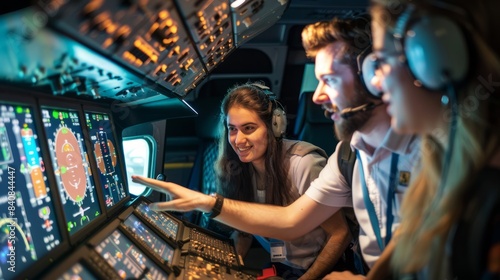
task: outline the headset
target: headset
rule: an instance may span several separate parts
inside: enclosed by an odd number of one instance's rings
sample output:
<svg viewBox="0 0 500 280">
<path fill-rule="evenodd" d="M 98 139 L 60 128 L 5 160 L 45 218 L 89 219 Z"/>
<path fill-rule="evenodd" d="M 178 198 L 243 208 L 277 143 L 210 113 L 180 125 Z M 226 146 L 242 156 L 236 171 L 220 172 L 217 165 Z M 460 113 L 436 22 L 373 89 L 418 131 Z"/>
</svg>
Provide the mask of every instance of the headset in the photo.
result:
<svg viewBox="0 0 500 280">
<path fill-rule="evenodd" d="M 461 27 L 454 21 L 443 15 L 432 14 L 424 11 L 417 11 L 417 9 L 413 4 L 409 4 L 399 17 L 396 22 L 393 34 L 395 41 L 397 50 L 403 53 L 406 58 L 406 63 L 411 73 L 415 79 L 415 85 L 424 87 L 430 90 L 443 90 L 450 85 L 461 83 L 467 76 L 470 62 L 468 44 Z M 454 5 L 438 1 L 429 4 L 459 14 L 467 17 L 467 13 Z"/>
<path fill-rule="evenodd" d="M 370 96 L 376 99 L 381 99 L 383 92 L 371 84 L 372 79 L 375 75 L 376 57 L 371 51 L 372 49 L 370 25 L 371 25 L 369 15 L 363 14 L 351 20 L 346 21 L 349 25 L 354 26 L 351 37 L 358 38 L 362 41 L 367 39 L 367 46 L 358 54 L 356 58 L 357 68 L 357 74 L 360 80 L 363 87 Z M 358 43 L 357 41 L 354 43 Z"/>
<path fill-rule="evenodd" d="M 272 130 L 275 138 L 281 138 L 285 135 L 286 131 L 287 123 L 286 113 L 282 105 L 276 99 L 276 95 L 270 91 L 270 88 L 262 84 L 256 83 L 250 84 L 256 87 L 263 91 L 269 99 L 272 104 L 273 109 L 272 124 Z"/>
<path fill-rule="evenodd" d="M 272 127 L 274 136 L 277 138 L 282 138 L 286 132 L 287 123 L 286 114 L 283 108 L 279 108 L 282 106 L 280 104 L 278 108 L 278 105 L 273 111 Z M 279 104 L 277 101 L 275 102 Z"/>
<path fill-rule="evenodd" d="M 440 186 L 432 204 L 437 204 L 442 196 L 449 170 L 455 139 L 458 110 L 458 101 L 455 86 L 463 82 L 469 73 L 470 56 L 468 41 L 462 28 L 457 22 L 442 14 L 435 14 L 425 9 L 419 9 L 413 4 L 409 4 L 397 19 L 394 28 L 393 34 L 396 50 L 404 55 L 406 65 L 415 79 L 414 85 L 433 91 L 446 92 L 447 101 L 442 104 L 451 104 L 451 118 L 448 138 L 444 158 Z M 440 1 L 426 2 L 431 6 L 468 19 L 468 13 L 460 7 Z"/>
<path fill-rule="evenodd" d="M 372 98 L 381 99 L 383 92 L 372 84 L 372 80 L 375 76 L 376 64 L 376 58 L 375 53 L 371 52 L 372 46 L 371 44 L 361 52 L 357 57 L 357 63 L 358 71 L 357 73 L 361 81 L 361 83 L 365 90 L 369 93 Z"/>
</svg>

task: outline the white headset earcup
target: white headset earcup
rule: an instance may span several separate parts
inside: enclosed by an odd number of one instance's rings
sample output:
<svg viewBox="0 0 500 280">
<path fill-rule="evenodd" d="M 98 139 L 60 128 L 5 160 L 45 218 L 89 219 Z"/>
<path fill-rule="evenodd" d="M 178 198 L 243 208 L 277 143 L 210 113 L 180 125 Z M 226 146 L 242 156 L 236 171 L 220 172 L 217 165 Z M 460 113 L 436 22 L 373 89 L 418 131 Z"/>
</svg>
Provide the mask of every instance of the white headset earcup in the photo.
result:
<svg viewBox="0 0 500 280">
<path fill-rule="evenodd" d="M 282 109 L 278 108 L 275 108 L 273 112 L 272 127 L 274 135 L 277 138 L 281 138 L 285 134 L 286 130 L 287 123 L 286 114 Z"/>
<path fill-rule="evenodd" d="M 364 83 L 370 94 L 371 94 L 378 98 L 381 98 L 383 93 L 380 89 L 372 85 L 372 79 L 374 78 L 375 74 L 375 67 L 376 57 L 374 53 L 369 53 L 364 59 L 361 66 L 362 74 L 362 78 Z"/>
<path fill-rule="evenodd" d="M 447 85 L 446 81 L 445 72 L 452 82 L 459 82 L 466 76 L 469 64 L 467 43 L 461 30 L 455 23 L 445 17 L 433 16 L 422 18 L 412 25 L 405 33 L 405 53 L 410 69 L 417 80 L 418 80 L 427 88 L 434 90 L 438 90 L 442 89 Z"/>
</svg>

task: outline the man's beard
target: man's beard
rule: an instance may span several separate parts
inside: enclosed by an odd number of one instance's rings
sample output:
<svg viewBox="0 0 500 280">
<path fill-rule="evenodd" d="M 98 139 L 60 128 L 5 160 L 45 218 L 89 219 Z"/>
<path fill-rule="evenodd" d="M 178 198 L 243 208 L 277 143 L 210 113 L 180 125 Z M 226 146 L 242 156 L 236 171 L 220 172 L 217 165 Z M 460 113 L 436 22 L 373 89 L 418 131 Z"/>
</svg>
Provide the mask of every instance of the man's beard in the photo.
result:
<svg viewBox="0 0 500 280">
<path fill-rule="evenodd" d="M 337 138 L 341 141 L 349 141 L 351 138 L 353 133 L 358 130 L 362 128 L 367 122 L 371 116 L 373 110 L 369 110 L 365 111 L 360 111 L 355 113 L 346 119 L 342 118 L 338 121 L 334 123 L 334 130 Z M 363 87 L 362 89 L 360 85 L 356 87 L 357 94 L 355 99 L 347 106 L 351 108 L 360 106 L 369 103 L 373 102 L 373 100 L 369 98 L 367 93 L 365 93 Z"/>
</svg>

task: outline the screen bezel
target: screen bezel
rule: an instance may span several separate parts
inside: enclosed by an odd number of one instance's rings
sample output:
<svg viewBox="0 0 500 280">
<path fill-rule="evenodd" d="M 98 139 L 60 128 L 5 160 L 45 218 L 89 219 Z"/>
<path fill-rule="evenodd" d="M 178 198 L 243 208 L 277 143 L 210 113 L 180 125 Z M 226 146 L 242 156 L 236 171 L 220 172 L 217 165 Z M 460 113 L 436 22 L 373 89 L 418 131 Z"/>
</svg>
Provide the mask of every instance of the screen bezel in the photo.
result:
<svg viewBox="0 0 500 280">
<path fill-rule="evenodd" d="M 65 219 L 62 214 L 62 206 L 57 188 L 57 183 L 54 176 L 53 167 L 50 158 L 50 153 L 48 149 L 48 143 L 43 139 L 45 134 L 44 128 L 40 118 L 41 112 L 36 99 L 27 95 L 25 90 L 5 88 L 0 88 L 0 102 L 29 106 L 33 109 L 32 113 L 35 127 L 37 130 L 39 138 L 38 139 L 41 151 L 42 154 L 49 157 L 48 161 L 44 157 L 44 164 L 49 185 L 48 187 L 51 193 L 51 199 L 53 203 L 56 219 L 59 226 L 58 230 L 61 237 L 60 244 L 51 250 L 44 256 L 40 258 L 19 274 L 17 276 L 18 279 L 30 278 L 34 277 L 42 272 L 47 267 L 52 264 L 54 259 L 57 259 L 70 250 L 70 246 L 69 235 L 67 231 L 63 230 L 65 223 Z M 14 96 L 13 92 L 20 94 Z M 8 93 L 5 91 L 11 91 Z"/>
<path fill-rule="evenodd" d="M 111 126 L 111 130 L 116 143 L 115 143 L 117 151 L 117 160 L 120 164 L 120 170 L 122 175 L 121 179 L 125 189 L 126 195 L 123 199 L 108 209 L 104 204 L 104 208 L 108 216 L 109 217 L 113 216 L 128 203 L 131 201 L 131 195 L 130 195 L 125 164 L 123 153 L 123 146 L 120 140 L 118 139 L 122 139 L 120 132 L 120 137 L 115 125 L 113 113 L 110 109 L 102 107 L 91 105 L 83 104 L 82 108 L 83 116 L 85 122 L 84 126 L 89 140 L 90 138 L 90 131 L 86 125 L 86 121 L 85 112 L 107 114 L 110 119 Z M 96 162 L 93 154 L 94 166 Z M 102 197 L 104 203 L 104 194 Z"/>
<path fill-rule="evenodd" d="M 97 168 L 95 165 L 95 160 L 92 147 L 89 142 L 89 136 L 85 127 L 85 119 L 81 105 L 69 104 L 63 100 L 55 99 L 42 98 L 38 99 L 39 105 L 40 122 L 42 126 L 45 138 L 48 140 L 42 120 L 42 109 L 47 108 L 65 110 L 73 110 L 77 112 L 84 139 L 84 144 L 87 150 L 87 154 L 89 158 L 89 162 L 92 173 L 97 174 Z M 72 235 L 66 230 L 66 232 L 72 245 L 78 244 L 86 238 L 98 228 L 108 217 L 105 208 L 100 180 L 94 175 L 94 182 L 98 201 L 101 211 L 101 215 L 93 220 L 87 225 Z M 60 203 L 62 212 L 63 210 L 62 200 Z M 52 171 L 54 168 L 51 161 Z M 58 195 L 60 195 L 58 189 L 57 191 Z M 48 147 L 48 143 L 46 140 L 46 144 Z M 56 183 L 55 175 L 53 175 Z"/>
</svg>

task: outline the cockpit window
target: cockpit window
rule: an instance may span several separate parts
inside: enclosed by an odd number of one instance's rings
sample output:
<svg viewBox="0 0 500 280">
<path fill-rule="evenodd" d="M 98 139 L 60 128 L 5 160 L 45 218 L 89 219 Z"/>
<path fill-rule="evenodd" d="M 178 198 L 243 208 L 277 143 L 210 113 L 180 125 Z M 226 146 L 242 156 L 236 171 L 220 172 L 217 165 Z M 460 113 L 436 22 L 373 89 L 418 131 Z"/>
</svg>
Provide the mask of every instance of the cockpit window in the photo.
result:
<svg viewBox="0 0 500 280">
<path fill-rule="evenodd" d="M 147 196 L 151 191 L 151 190 L 142 185 L 132 182 L 131 177 L 133 175 L 139 175 L 147 177 L 152 177 L 154 168 L 156 151 L 156 147 L 154 139 L 150 136 L 144 135 L 142 136 L 124 137 L 123 140 L 124 157 L 126 166 L 127 176 L 129 191 L 132 196 Z"/>
</svg>

